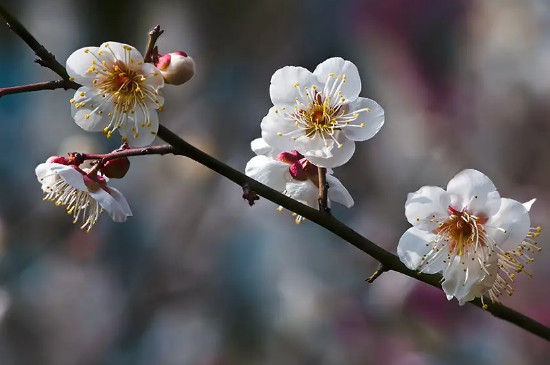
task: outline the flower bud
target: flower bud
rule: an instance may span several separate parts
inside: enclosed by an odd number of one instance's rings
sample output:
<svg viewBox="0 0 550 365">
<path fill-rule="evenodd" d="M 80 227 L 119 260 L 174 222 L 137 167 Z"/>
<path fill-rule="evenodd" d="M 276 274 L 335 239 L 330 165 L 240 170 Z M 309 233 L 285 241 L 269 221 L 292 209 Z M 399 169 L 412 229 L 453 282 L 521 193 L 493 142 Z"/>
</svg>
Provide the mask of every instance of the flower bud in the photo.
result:
<svg viewBox="0 0 550 365">
<path fill-rule="evenodd" d="M 48 158 L 46 162 L 49 163 L 56 163 L 65 165 L 69 165 L 71 162 L 72 161 L 68 158 L 61 156 L 52 156 Z"/>
<path fill-rule="evenodd" d="M 100 168 L 101 173 L 109 178 L 113 178 L 120 179 L 124 177 L 128 171 L 130 167 L 130 160 L 126 157 L 120 157 L 106 162 L 105 165 Z"/>
<path fill-rule="evenodd" d="M 182 51 L 178 51 L 160 56 L 155 65 L 160 71 L 166 83 L 174 85 L 180 85 L 188 81 L 194 76 L 195 66 L 193 59 L 184 52 Z"/>
</svg>

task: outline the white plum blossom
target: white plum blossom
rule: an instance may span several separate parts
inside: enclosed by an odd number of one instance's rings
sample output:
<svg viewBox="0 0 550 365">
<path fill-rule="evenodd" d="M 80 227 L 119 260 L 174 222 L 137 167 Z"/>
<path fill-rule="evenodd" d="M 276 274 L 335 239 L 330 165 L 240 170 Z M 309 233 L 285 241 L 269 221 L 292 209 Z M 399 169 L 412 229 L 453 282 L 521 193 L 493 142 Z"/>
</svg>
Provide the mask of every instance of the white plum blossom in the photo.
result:
<svg viewBox="0 0 550 365">
<path fill-rule="evenodd" d="M 272 188 L 304 204 L 314 208 L 318 208 L 318 167 L 309 161 L 297 151 L 285 152 L 280 152 L 272 148 L 263 139 L 259 138 L 251 142 L 252 149 L 257 155 L 248 162 L 245 169 L 247 175 Z M 328 168 L 326 178 L 329 187 L 327 197 L 327 203 L 330 207 L 330 201 L 335 201 L 349 208 L 355 203 L 348 191 L 336 177 L 332 176 L 332 171 Z M 295 214 L 295 223 L 299 224 L 305 218 Z M 283 207 L 279 207 L 280 212 Z"/>
<path fill-rule="evenodd" d="M 72 53 L 67 60 L 66 67 L 68 73 L 72 80 L 82 85 L 71 100 L 71 112 L 76 123 L 86 131 L 102 131 L 107 137 L 111 137 L 115 130 L 119 131 L 124 141 L 135 147 L 145 146 L 151 144 L 157 133 L 159 124 L 157 110 L 163 107 L 164 100 L 159 91 L 164 85 L 164 80 L 158 69 L 150 63 L 145 63 L 141 54 L 134 47 L 116 42 L 107 42 L 98 47 L 88 47 L 82 48 Z"/>
<path fill-rule="evenodd" d="M 287 66 L 277 70 L 271 78 L 270 95 L 273 105 L 261 123 L 262 137 L 268 144 L 283 151 L 296 150 L 314 164 L 324 167 L 336 167 L 348 162 L 355 150 L 355 141 L 362 141 L 370 139 L 380 130 L 384 123 L 384 110 L 375 101 L 358 96 L 361 90 L 361 80 L 356 66 L 351 62 L 335 56 L 319 64 L 313 73 L 302 67 Z"/>
<path fill-rule="evenodd" d="M 460 172 L 448 183 L 446 190 L 433 186 L 425 186 L 413 193 L 409 193 L 405 206 L 405 213 L 408 220 L 413 226 L 404 233 L 399 242 L 397 249 L 400 260 L 409 268 L 424 273 L 441 273 L 443 277 L 442 287 L 449 301 L 454 297 L 462 304 L 477 297 L 484 303 L 483 296 L 488 295 L 492 302 L 498 301 L 498 297 L 505 292 L 512 296 L 513 291 L 512 284 L 516 273 L 523 272 L 530 275 L 525 269 L 525 263 L 533 261 L 530 254 L 541 250 L 534 239 L 539 236 L 540 227 L 530 228 L 529 210 L 534 200 L 522 204 L 512 199 L 502 198 L 489 178 L 477 170 L 468 169 Z"/>
<path fill-rule="evenodd" d="M 42 189 L 45 194 L 44 200 L 49 200 L 58 205 L 66 206 L 67 213 L 73 216 L 73 223 L 77 222 L 80 217 L 83 224 L 80 228 L 88 232 L 94 226 L 103 210 L 106 210 L 115 222 L 124 222 L 132 213 L 124 196 L 116 189 L 107 185 L 108 178 L 91 173 L 89 169 L 81 169 L 73 165 L 67 165 L 55 162 L 64 158 L 49 158 L 46 163 L 38 164 L 35 171 L 38 180 L 42 185 Z"/>
</svg>

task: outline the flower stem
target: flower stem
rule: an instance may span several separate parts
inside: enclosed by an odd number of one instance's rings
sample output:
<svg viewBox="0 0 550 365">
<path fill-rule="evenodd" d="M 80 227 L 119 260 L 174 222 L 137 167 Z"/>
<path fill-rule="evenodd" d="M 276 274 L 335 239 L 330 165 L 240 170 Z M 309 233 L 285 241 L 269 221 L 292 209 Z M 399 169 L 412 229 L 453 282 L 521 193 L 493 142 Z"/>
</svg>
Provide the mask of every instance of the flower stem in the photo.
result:
<svg viewBox="0 0 550 365">
<path fill-rule="evenodd" d="M 322 167 L 318 167 L 318 176 L 319 194 L 318 196 L 319 210 L 324 212 L 330 215 L 330 209 L 328 206 L 328 190 L 330 187 L 326 179 L 326 168 Z"/>
<path fill-rule="evenodd" d="M 150 146 L 141 148 L 127 149 L 114 151 L 110 153 L 106 154 L 94 154 L 76 153 L 74 154 L 77 162 L 81 163 L 86 160 L 98 160 L 100 166 L 103 165 L 110 160 L 126 157 L 146 155 L 157 155 L 174 154 L 175 148 L 171 145 L 162 145 L 160 146 Z"/>
</svg>

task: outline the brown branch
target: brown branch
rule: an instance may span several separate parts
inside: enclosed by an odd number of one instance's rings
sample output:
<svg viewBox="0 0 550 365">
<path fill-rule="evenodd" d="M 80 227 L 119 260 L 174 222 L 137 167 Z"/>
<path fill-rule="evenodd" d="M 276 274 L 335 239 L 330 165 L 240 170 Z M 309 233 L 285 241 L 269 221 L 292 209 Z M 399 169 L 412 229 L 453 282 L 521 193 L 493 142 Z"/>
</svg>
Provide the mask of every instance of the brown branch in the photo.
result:
<svg viewBox="0 0 550 365">
<path fill-rule="evenodd" d="M 317 210 L 298 202 L 283 194 L 268 187 L 225 164 L 188 143 L 164 126 L 159 125 L 158 136 L 175 148 L 171 153 L 188 157 L 207 167 L 243 187 L 246 183 L 249 188 L 265 198 L 312 221 L 363 251 L 377 260 L 388 270 L 396 271 L 440 289 L 441 276 L 424 274 L 409 269 L 400 261 L 398 257 L 382 248 L 325 212 Z M 550 328 L 522 314 L 499 303 L 488 304 L 486 310 L 496 317 L 514 324 L 519 327 L 542 338 L 550 341 Z M 8 22 L 8 26 L 17 34 L 43 59 L 38 52 L 49 54 L 58 66 L 62 67 L 48 51 L 33 38 L 18 21 L 13 18 L 0 5 L 0 14 Z M 151 33 L 156 33 L 154 28 L 150 33 L 150 44 L 155 42 L 158 37 Z M 479 298 L 469 303 L 480 307 L 483 307 Z M 58 74 L 65 79 L 66 72 L 63 68 Z M 70 88 L 76 88 L 73 84 Z"/>
<path fill-rule="evenodd" d="M 57 81 L 52 81 L 36 83 L 3 88 L 0 88 L 0 97 L 7 95 L 21 93 L 37 91 L 44 90 L 52 90 L 62 88 L 66 90 L 73 88 L 72 82 L 65 80 L 55 80 Z"/>
<path fill-rule="evenodd" d="M 150 146 L 141 148 L 127 149 L 114 151 L 110 153 L 106 154 L 94 154 L 78 153 L 74 153 L 76 160 L 80 163 L 86 160 L 99 160 L 99 164 L 102 165 L 111 160 L 118 158 L 147 155 L 157 155 L 174 154 L 175 148 L 171 145 L 162 145 L 160 146 Z"/>
<path fill-rule="evenodd" d="M 330 186 L 327 182 L 326 177 L 326 172 L 327 172 L 326 168 L 318 167 L 318 177 L 319 193 L 318 198 L 319 210 L 325 212 L 326 214 L 330 214 L 330 209 L 328 206 L 328 190 Z"/>
<path fill-rule="evenodd" d="M 149 37 L 144 56 L 144 62 L 152 62 L 154 61 L 155 45 L 159 37 L 163 34 L 164 30 L 160 30 L 160 25 L 155 25 L 157 26 L 153 27 L 149 33 Z"/>
</svg>

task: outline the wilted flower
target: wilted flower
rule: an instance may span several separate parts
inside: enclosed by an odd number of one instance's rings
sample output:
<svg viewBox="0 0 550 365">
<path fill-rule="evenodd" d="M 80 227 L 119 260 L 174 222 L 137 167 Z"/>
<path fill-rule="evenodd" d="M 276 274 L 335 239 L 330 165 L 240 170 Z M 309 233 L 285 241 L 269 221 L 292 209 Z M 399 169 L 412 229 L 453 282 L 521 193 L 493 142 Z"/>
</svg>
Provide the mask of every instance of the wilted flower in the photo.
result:
<svg viewBox="0 0 550 365">
<path fill-rule="evenodd" d="M 151 144 L 157 133 L 159 124 L 156 110 L 162 107 L 164 100 L 158 90 L 164 86 L 164 80 L 158 69 L 150 63 L 144 63 L 143 57 L 135 48 L 128 45 L 116 42 L 107 42 L 98 47 L 86 47 L 73 52 L 69 57 L 66 64 L 67 71 L 72 80 L 82 85 L 70 101 L 72 114 L 75 121 L 79 126 L 88 131 L 101 131 L 109 138 L 117 129 L 120 133 L 123 140 L 133 146 L 145 146 Z"/>
<path fill-rule="evenodd" d="M 65 165 L 66 159 L 62 157 L 52 157 L 45 162 L 37 166 L 35 172 L 45 194 L 44 199 L 52 201 L 57 205 L 66 206 L 67 213 L 73 216 L 73 223 L 77 222 L 80 218 L 83 223 L 80 228 L 89 231 L 97 221 L 104 208 L 115 222 L 123 222 L 132 214 L 129 206 L 123 195 L 116 189 L 107 185 L 108 178 L 96 174 L 87 169 L 81 169 L 73 165 Z"/>
<path fill-rule="evenodd" d="M 309 161 L 297 151 L 285 152 L 278 153 L 262 139 L 260 138 L 253 141 L 251 144 L 252 149 L 257 155 L 250 160 L 246 165 L 245 174 L 270 187 L 302 203 L 314 208 L 318 208 L 318 167 Z M 353 206 L 354 202 L 348 191 L 337 178 L 331 175 L 332 171 L 327 170 L 326 180 L 329 186 L 327 203 L 330 205 L 331 200 L 338 202 L 349 208 Z M 296 223 L 300 223 L 304 218 L 300 216 L 296 216 Z M 282 210 L 281 206 L 278 210 Z"/>
<path fill-rule="evenodd" d="M 425 186 L 413 193 L 409 193 L 405 208 L 405 213 L 408 220 L 413 226 L 406 231 L 400 239 L 397 251 L 402 262 L 411 269 L 426 273 L 442 273 L 443 278 L 442 287 L 449 300 L 456 297 L 461 305 L 473 299 L 487 294 L 494 303 L 503 292 L 513 293 L 512 283 L 516 273 L 525 272 L 525 263 L 532 261 L 529 253 L 540 251 L 534 238 L 539 237 L 540 227 L 530 228 L 529 209 L 534 200 L 524 204 L 511 199 L 502 198 L 489 178 L 477 170 L 468 169 L 459 173 L 448 183 L 447 190 L 433 186 Z"/>
<path fill-rule="evenodd" d="M 283 151 L 296 150 L 317 166 L 330 167 L 340 166 L 349 160 L 355 151 L 355 141 L 362 141 L 372 138 L 384 124 L 384 111 L 376 102 L 370 99 L 359 97 L 362 82 L 355 64 L 336 57 L 329 59 L 318 65 L 313 73 L 302 67 L 286 66 L 276 71 L 271 79 L 270 94 L 273 105 L 261 123 L 263 139 L 270 145 Z"/>
</svg>

